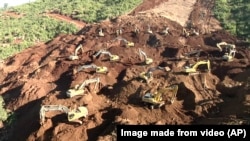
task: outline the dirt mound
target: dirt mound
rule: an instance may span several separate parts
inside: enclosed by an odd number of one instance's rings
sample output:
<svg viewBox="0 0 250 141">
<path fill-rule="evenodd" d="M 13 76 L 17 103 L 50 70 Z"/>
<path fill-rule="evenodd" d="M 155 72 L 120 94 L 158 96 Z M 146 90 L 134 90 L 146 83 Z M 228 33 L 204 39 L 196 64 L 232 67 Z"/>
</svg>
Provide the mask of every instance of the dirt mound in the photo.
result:
<svg viewBox="0 0 250 141">
<path fill-rule="evenodd" d="M 14 111 L 16 121 L 11 128 L 3 129 L 1 133 L 9 133 L 9 140 L 115 140 L 115 124 L 202 124 L 211 123 L 218 124 L 226 121 L 227 117 L 233 117 L 242 121 L 249 110 L 249 96 L 250 92 L 249 81 L 249 50 L 241 46 L 237 46 L 237 53 L 233 62 L 227 62 L 220 59 L 223 55 L 216 46 L 217 42 L 224 41 L 235 43 L 239 40 L 222 30 L 195 36 L 183 37 L 183 25 L 162 16 L 154 15 L 123 15 L 112 21 L 104 21 L 97 24 L 87 25 L 75 35 L 61 35 L 44 44 L 32 47 L 6 60 L 1 66 L 0 93 L 4 98 L 8 109 Z M 77 106 L 86 106 L 89 112 L 87 117 L 82 119 L 82 124 L 68 122 L 65 114 L 56 112 L 47 113 L 45 124 L 41 126 L 39 112 L 42 105 L 64 105 L 71 109 Z M 178 91 L 174 103 L 166 103 L 163 107 L 152 110 L 140 100 L 147 90 L 154 92 L 160 88 L 167 87 L 172 85 L 178 85 Z M 94 83 L 86 86 L 85 95 L 68 98 L 66 92 L 78 84 L 82 84 L 84 80 L 99 78 L 100 82 L 95 90 Z M 211 63 L 210 73 L 202 71 L 208 69 L 206 65 L 197 68 L 202 72 L 195 75 L 188 75 L 183 72 L 183 68 L 188 64 L 192 64 L 209 59 Z M 137 78 L 140 73 L 156 66 L 169 67 L 171 71 L 154 71 L 153 76 L 153 81 L 146 83 Z M 117 55 L 121 58 L 116 62 L 109 60 L 109 56 L 104 54 L 94 59 L 93 55 L 103 48 L 113 55 Z M 181 56 L 196 49 L 202 50 L 199 58 L 182 59 Z M 146 65 L 140 57 L 139 48 L 145 52 L 148 57 L 153 59 L 152 64 Z M 73 54 L 76 48 L 81 45 L 84 50 L 77 53 L 79 59 L 69 61 L 68 57 Z M 90 64 L 109 69 L 106 73 L 96 73 L 95 68 L 91 68 Z M 86 68 L 78 72 L 74 71 L 84 65 Z M 98 36 L 101 28 L 105 36 Z M 133 42 L 135 46 L 125 46 L 129 42 Z M 162 32 L 169 27 L 168 34 Z M 171 95 L 166 94 L 167 102 Z M 150 34 L 148 24 L 152 32 Z"/>
</svg>

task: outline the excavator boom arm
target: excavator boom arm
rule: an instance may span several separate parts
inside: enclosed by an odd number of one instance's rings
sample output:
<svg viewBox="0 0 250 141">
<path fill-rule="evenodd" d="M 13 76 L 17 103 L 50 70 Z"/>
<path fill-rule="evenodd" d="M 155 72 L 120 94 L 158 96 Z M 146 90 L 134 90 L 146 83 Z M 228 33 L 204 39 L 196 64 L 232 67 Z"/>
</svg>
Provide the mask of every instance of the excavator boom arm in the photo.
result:
<svg viewBox="0 0 250 141">
<path fill-rule="evenodd" d="M 140 56 L 143 56 L 146 61 L 147 57 L 147 56 L 145 52 L 143 52 L 140 48 L 139 51 Z"/>
<path fill-rule="evenodd" d="M 125 42 L 126 43 L 127 43 L 129 42 L 125 39 L 121 37 L 118 37 L 114 40 L 121 40 Z"/>
<path fill-rule="evenodd" d="M 217 43 L 216 45 L 219 49 L 220 51 L 224 50 L 222 48 L 222 46 L 226 46 L 224 47 L 231 49 L 229 50 L 234 49 L 235 49 L 235 45 L 233 44 L 229 44 L 225 42 L 219 42 L 221 43 Z"/>
<path fill-rule="evenodd" d="M 69 113 L 69 109 L 65 106 L 59 105 L 43 105 L 40 110 L 40 119 L 41 123 L 44 123 L 45 119 L 45 113 L 51 111 L 60 111 L 66 113 L 66 114 Z"/>
<path fill-rule="evenodd" d="M 80 71 L 83 69 L 90 68 L 96 68 L 98 67 L 94 64 L 90 64 L 92 65 L 84 65 L 79 67 L 77 71 L 79 72 Z"/>
<path fill-rule="evenodd" d="M 101 54 L 106 54 L 110 56 L 111 58 L 112 54 L 108 51 L 104 50 L 101 50 L 97 52 L 94 56 L 95 57 L 99 56 Z"/>
<path fill-rule="evenodd" d="M 75 50 L 75 51 L 74 55 L 77 56 L 79 49 L 82 49 L 82 45 L 79 45 Z"/>
<path fill-rule="evenodd" d="M 166 71 L 166 68 L 158 66 L 156 67 L 149 68 L 146 74 L 149 74 L 157 70 L 161 70 Z"/>
<path fill-rule="evenodd" d="M 173 103 L 175 98 L 177 94 L 178 89 L 178 85 L 173 85 L 165 88 L 163 88 L 158 91 L 159 95 L 159 96 L 163 97 L 162 96 L 171 92 L 171 96 L 170 99 L 171 103 Z"/>
<path fill-rule="evenodd" d="M 208 64 L 207 65 L 209 71 L 210 69 L 210 61 L 209 60 L 207 61 L 201 61 L 196 63 L 192 68 L 196 70 L 200 65 Z"/>
<path fill-rule="evenodd" d="M 100 82 L 100 78 L 93 78 L 95 79 L 91 79 L 85 80 L 79 88 L 79 89 L 83 89 L 83 88 L 91 83 L 96 83 L 96 84 Z M 96 85 L 95 86 L 96 88 Z"/>
</svg>

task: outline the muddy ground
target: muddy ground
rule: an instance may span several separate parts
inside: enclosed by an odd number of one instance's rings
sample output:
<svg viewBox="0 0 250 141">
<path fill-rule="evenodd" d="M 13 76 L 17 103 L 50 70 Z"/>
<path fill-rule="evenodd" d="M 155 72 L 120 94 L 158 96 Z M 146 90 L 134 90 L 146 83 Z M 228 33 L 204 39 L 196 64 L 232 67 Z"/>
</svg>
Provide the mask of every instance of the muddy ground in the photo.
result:
<svg viewBox="0 0 250 141">
<path fill-rule="evenodd" d="M 181 22 L 167 18 L 167 8 L 162 10 L 164 15 L 158 14 L 156 10 L 162 8 L 161 4 L 167 5 L 174 1 L 169 0 L 152 2 L 147 0 L 130 13 L 111 20 L 89 25 L 88 23 L 77 33 L 72 35 L 62 34 L 56 37 L 49 42 L 32 47 L 7 59 L 1 64 L 0 91 L 6 102 L 6 107 L 15 113 L 14 121 L 11 127 L 1 127 L 1 139 L 16 140 L 86 140 L 90 141 L 97 140 L 115 140 L 116 136 L 115 128 L 116 124 L 139 124 L 143 125 L 156 124 L 169 124 L 173 125 L 188 124 L 249 124 L 250 102 L 250 67 L 249 63 L 250 51 L 247 45 L 225 31 L 221 30 L 218 21 L 212 17 L 210 10 L 214 1 L 208 5 L 200 1 L 196 1 L 190 5 L 191 10 L 188 16 L 183 16 Z M 83 125 L 67 121 L 66 113 L 56 112 L 47 112 L 45 124 L 40 124 L 39 112 L 42 105 L 62 105 L 72 108 L 76 106 L 86 106 L 89 112 L 86 118 L 81 118 Z M 147 90 L 155 91 L 159 88 L 170 86 L 174 84 L 178 85 L 178 91 L 174 103 L 169 103 L 170 94 L 166 93 L 166 104 L 160 108 L 151 109 L 140 100 Z M 69 99 L 66 95 L 67 90 L 84 81 L 93 78 L 101 79 L 96 90 L 93 84 L 86 86 L 85 96 L 76 96 Z M 223 54 L 215 45 L 222 41 L 236 45 L 237 52 L 233 62 L 222 61 Z M 185 65 L 204 60 L 211 60 L 211 71 L 207 72 L 206 64 L 198 68 L 199 73 L 195 75 L 189 75 L 182 72 Z M 137 79 L 140 73 L 156 66 L 169 67 L 171 71 L 153 71 L 153 79 L 149 84 Z M 81 65 L 94 64 L 98 66 L 104 66 L 108 68 L 108 74 L 99 74 L 90 68 L 76 73 L 73 71 Z M 101 49 L 105 49 L 114 55 L 118 55 L 121 59 L 116 62 L 111 62 L 106 54 L 93 59 L 93 55 Z M 183 28 L 190 29 L 185 25 L 192 20 L 192 26 L 201 34 L 187 37 L 183 35 Z M 143 50 L 149 58 L 153 58 L 153 63 L 148 65 L 144 64 L 138 53 L 139 48 Z M 187 59 L 181 59 L 184 54 L 197 49 L 203 50 L 199 57 L 191 57 Z M 84 48 L 77 53 L 79 59 L 71 61 L 68 58 L 80 44 Z M 134 47 L 127 47 L 122 38 L 134 43 Z M 185 1 L 178 0 L 173 4 L 184 5 Z M 167 26 L 170 33 L 166 35 L 162 33 Z M 104 36 L 99 36 L 99 29 L 103 30 Z M 202 19 L 200 15 L 201 11 L 206 11 Z M 122 30 L 122 34 L 116 34 L 118 29 Z M 149 26 L 153 33 L 147 32 Z"/>
</svg>

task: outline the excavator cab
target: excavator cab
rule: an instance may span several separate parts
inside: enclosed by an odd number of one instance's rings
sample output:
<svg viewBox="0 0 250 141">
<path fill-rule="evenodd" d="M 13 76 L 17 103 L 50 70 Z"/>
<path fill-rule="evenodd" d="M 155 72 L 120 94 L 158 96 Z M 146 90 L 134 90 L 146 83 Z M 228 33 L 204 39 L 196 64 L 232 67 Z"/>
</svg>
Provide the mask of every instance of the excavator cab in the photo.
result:
<svg viewBox="0 0 250 141">
<path fill-rule="evenodd" d="M 151 64 L 152 62 L 153 64 L 153 59 L 151 58 L 146 58 L 145 63 L 147 65 Z"/>
<path fill-rule="evenodd" d="M 83 95 L 85 91 L 84 87 L 83 89 L 77 89 L 79 88 L 76 89 L 75 88 L 67 90 L 66 94 L 68 98 L 69 96 L 69 98 L 79 95 Z"/>
<path fill-rule="evenodd" d="M 121 58 L 117 55 L 111 55 L 110 57 L 110 61 L 113 61 L 114 62 L 119 60 Z"/>
<path fill-rule="evenodd" d="M 136 46 L 134 44 L 134 42 L 127 41 L 126 43 L 125 41 L 125 44 L 127 48 Z"/>
<path fill-rule="evenodd" d="M 171 93 L 170 102 L 172 104 L 173 104 L 177 94 L 178 89 L 178 85 L 176 84 L 174 85 L 173 85 L 163 88 L 161 88 L 155 92 L 151 93 L 152 92 L 146 92 L 146 94 L 142 97 L 142 101 L 145 103 L 150 104 L 150 108 L 153 109 L 156 107 L 160 108 L 161 107 L 166 104 L 167 99 L 164 99 L 166 94 L 167 96 L 170 92 Z"/>
<path fill-rule="evenodd" d="M 69 122 L 78 121 L 80 120 L 77 120 L 83 117 L 86 117 L 88 115 L 88 111 L 86 107 L 82 106 L 78 107 L 77 108 L 73 110 L 68 112 L 67 117 Z M 81 124 L 82 124 L 82 121 L 78 122 Z"/>
<path fill-rule="evenodd" d="M 96 67 L 96 73 L 99 73 L 104 74 L 108 73 L 108 71 L 107 67 L 102 66 L 100 67 Z"/>
</svg>

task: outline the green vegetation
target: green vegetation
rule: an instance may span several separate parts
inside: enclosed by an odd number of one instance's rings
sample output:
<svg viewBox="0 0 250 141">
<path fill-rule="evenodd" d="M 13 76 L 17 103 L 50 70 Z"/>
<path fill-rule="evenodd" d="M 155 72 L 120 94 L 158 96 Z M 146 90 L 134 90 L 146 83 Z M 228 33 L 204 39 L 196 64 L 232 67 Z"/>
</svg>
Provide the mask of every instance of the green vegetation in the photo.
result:
<svg viewBox="0 0 250 141">
<path fill-rule="evenodd" d="M 37 43 L 41 42 L 45 42 L 51 39 L 61 33 L 65 33 L 70 34 L 77 32 L 78 30 L 75 25 L 65 22 L 59 21 L 47 16 L 46 13 L 56 13 L 68 16 L 74 19 L 80 20 L 88 23 L 99 22 L 99 21 L 118 16 L 130 11 L 135 7 L 143 1 L 141 0 L 73 0 L 38 0 L 34 2 L 15 7 L 6 8 L 6 7 L 0 10 L 0 51 L 0 59 L 4 59 L 17 53 Z M 8 11 L 17 15 L 9 16 L 3 13 Z"/>
<path fill-rule="evenodd" d="M 5 103 L 3 98 L 4 97 L 0 96 L 0 121 L 6 121 L 8 117 L 8 113 L 6 109 L 4 107 Z"/>
<path fill-rule="evenodd" d="M 250 5 L 249 0 L 216 0 L 215 3 L 214 13 L 217 18 L 221 22 L 223 27 L 227 30 L 231 32 L 232 34 L 237 36 L 243 39 L 250 41 Z"/>
<path fill-rule="evenodd" d="M 7 126 L 12 125 L 10 124 L 14 123 L 15 119 L 16 119 L 16 115 L 12 112 L 11 112 L 5 108 L 5 102 L 2 96 L 0 96 L 0 122 L 4 122 L 6 125 Z"/>
<path fill-rule="evenodd" d="M 38 14 L 42 13 L 46 13 L 50 12 L 57 13 L 71 17 L 88 23 L 97 22 L 108 18 L 115 17 L 130 11 L 131 10 L 142 2 L 144 0 L 52 0 L 54 1 L 48 0 L 37 0 L 36 2 L 17 7 L 13 8 L 11 8 L 11 10 L 17 13 L 24 13 L 30 15 Z"/>
<path fill-rule="evenodd" d="M 5 58 L 19 52 L 28 47 L 36 43 L 47 41 L 55 36 L 60 33 L 72 33 L 77 31 L 77 29 L 74 25 L 63 22 L 59 22 L 58 20 L 52 19 L 46 16 L 35 16 L 37 15 L 31 16 L 32 15 L 28 16 L 25 16 L 18 18 L 6 16 L 1 18 L 0 25 L 1 32 L 0 33 L 0 45 L 1 45 L 0 49 L 1 59 Z"/>
</svg>

